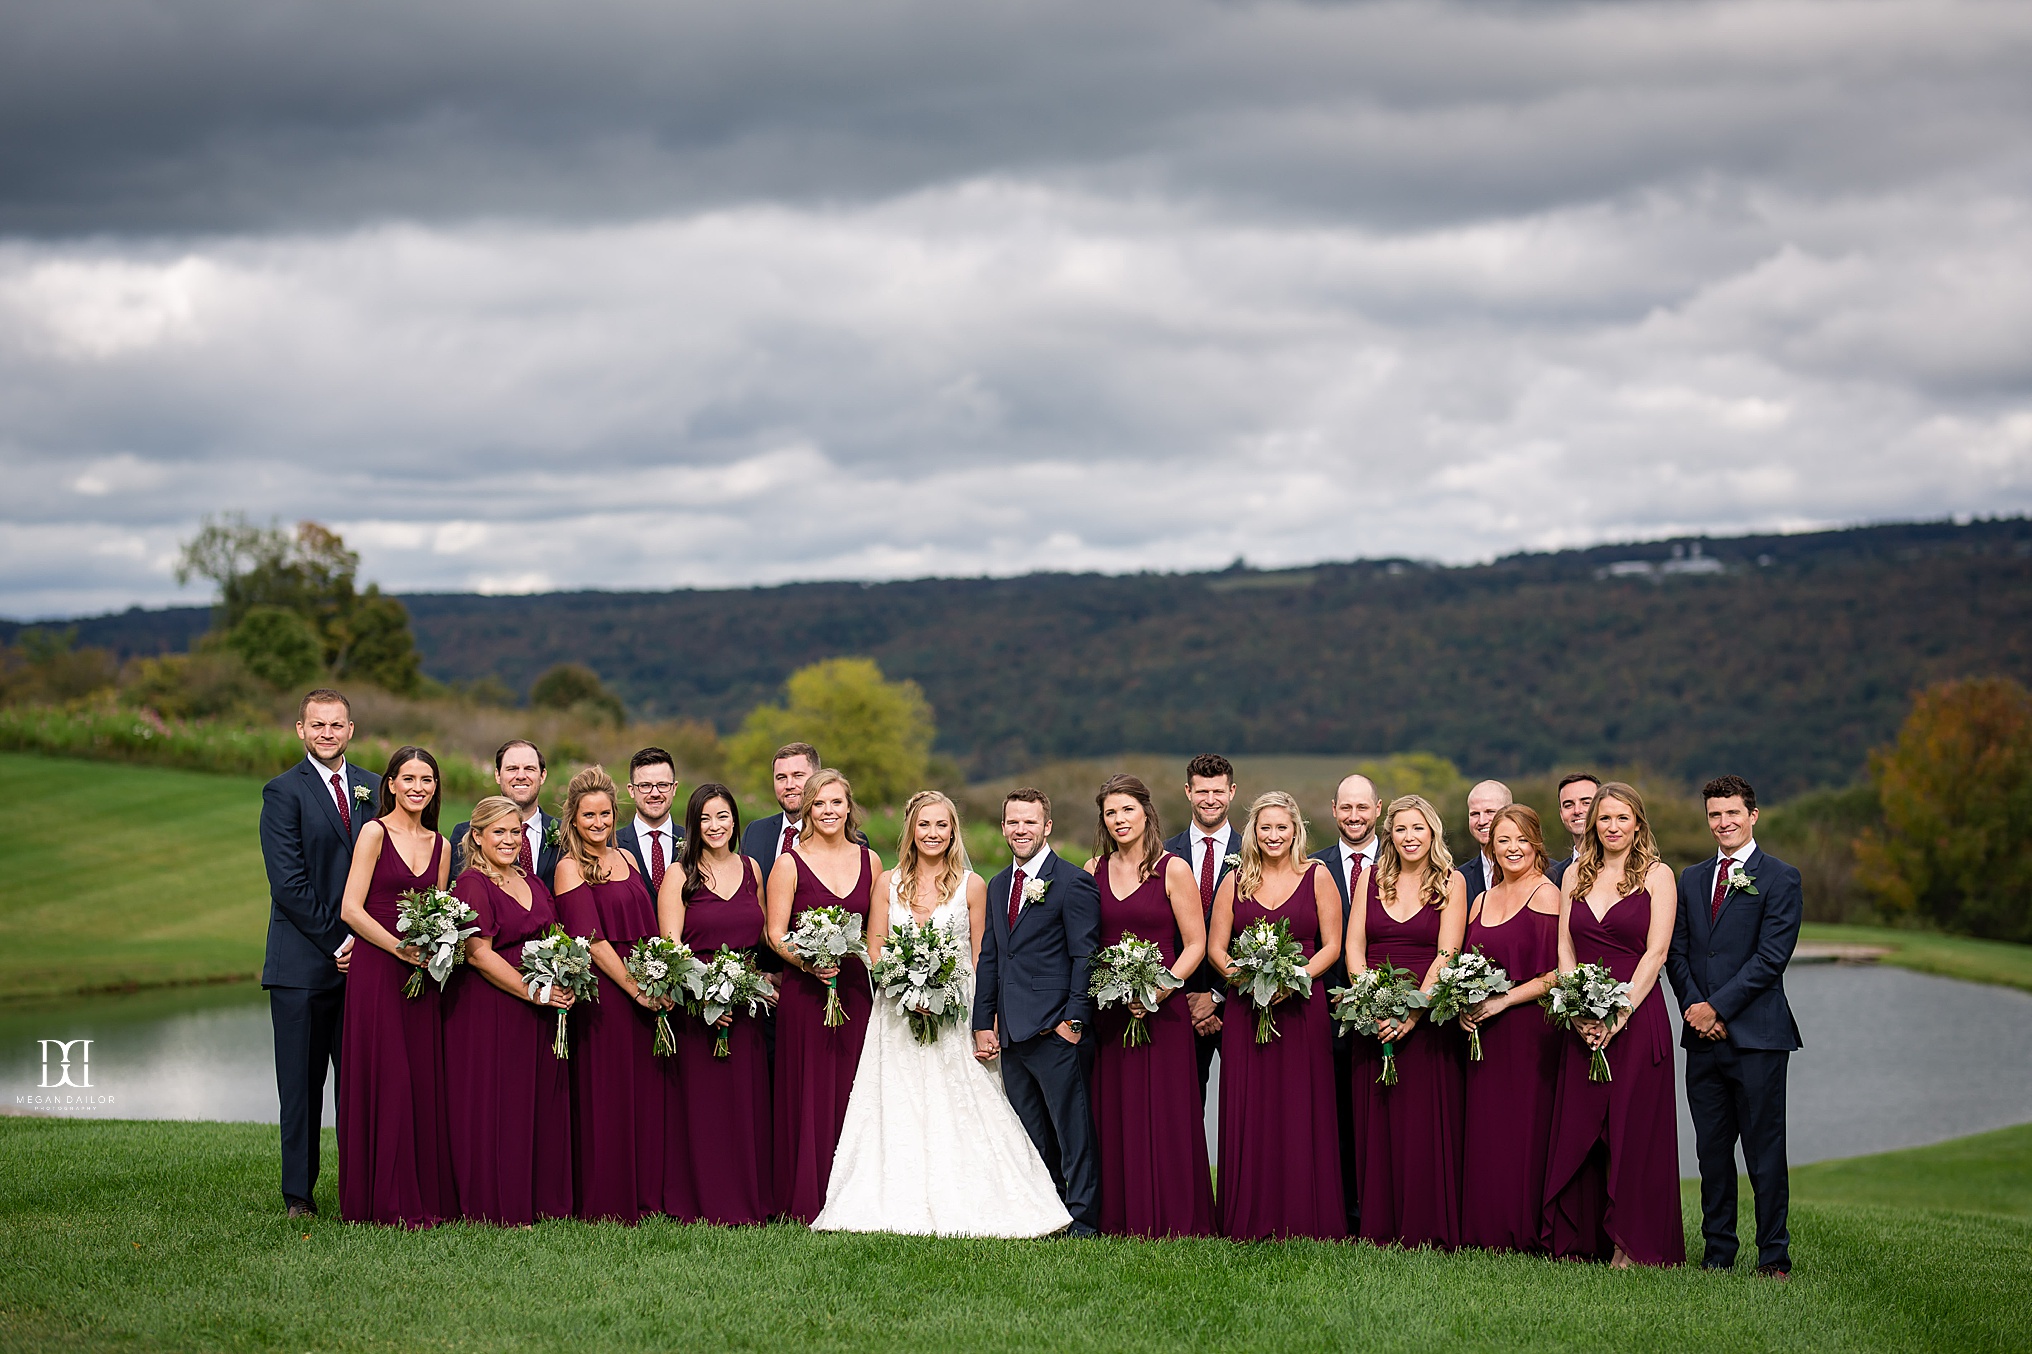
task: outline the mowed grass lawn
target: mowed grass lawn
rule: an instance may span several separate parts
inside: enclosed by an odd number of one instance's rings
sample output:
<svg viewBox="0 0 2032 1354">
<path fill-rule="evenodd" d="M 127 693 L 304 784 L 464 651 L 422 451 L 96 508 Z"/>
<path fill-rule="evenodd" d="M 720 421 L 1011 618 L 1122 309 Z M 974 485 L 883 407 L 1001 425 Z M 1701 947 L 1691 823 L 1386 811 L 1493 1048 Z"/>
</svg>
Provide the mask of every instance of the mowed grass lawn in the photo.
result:
<svg viewBox="0 0 2032 1354">
<path fill-rule="evenodd" d="M 1787 1285 L 1690 1268 L 1630 1272 L 1511 1256 L 1384 1251 L 1361 1245 L 1098 1241 L 987 1242 L 816 1235 L 788 1226 L 740 1230 L 650 1222 L 636 1228 L 555 1222 L 520 1231 L 460 1225 L 415 1234 L 334 1222 L 328 1175 L 323 1218 L 291 1224 L 277 1210 L 273 1129 L 266 1126 L 0 1119 L 0 1343 L 11 1349 L 408 1349 L 1176 1350 L 2010 1350 L 2032 1349 L 2032 1126 L 1934 1148 L 1803 1169 L 1795 1175 L 1795 1279 Z"/>
</svg>

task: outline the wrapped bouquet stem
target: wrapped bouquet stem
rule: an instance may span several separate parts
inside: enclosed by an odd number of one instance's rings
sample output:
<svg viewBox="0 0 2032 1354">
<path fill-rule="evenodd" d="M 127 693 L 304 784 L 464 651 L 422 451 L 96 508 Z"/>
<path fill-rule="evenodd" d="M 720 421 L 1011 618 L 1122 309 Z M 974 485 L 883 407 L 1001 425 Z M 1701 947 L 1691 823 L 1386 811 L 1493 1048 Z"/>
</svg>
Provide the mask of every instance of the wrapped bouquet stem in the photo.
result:
<svg viewBox="0 0 2032 1354">
<path fill-rule="evenodd" d="M 1412 1011 L 1426 1008 L 1430 1002 L 1411 972 L 1386 961 L 1356 974 L 1348 987 L 1331 990 L 1332 1014 L 1344 1033 L 1353 1028 L 1372 1037 L 1379 1037 L 1380 1026 L 1403 1023 Z M 1382 1041 L 1383 1066 L 1376 1081 L 1386 1087 L 1398 1084 L 1394 1041 Z"/>
<path fill-rule="evenodd" d="M 1617 1013 L 1631 1009 L 1629 984 L 1618 981 L 1608 966 L 1598 963 L 1583 963 L 1572 970 L 1559 972 L 1541 1001 L 1549 1020 L 1560 1028 L 1575 1029 L 1579 1021 L 1590 1018 L 1609 1024 Z M 1591 1047 L 1589 1081 L 1601 1082 L 1613 1080 L 1604 1047 Z"/>
<path fill-rule="evenodd" d="M 1457 1020 L 1493 995 L 1509 991 L 1512 983 L 1505 970 L 1495 965 L 1478 946 L 1471 950 L 1450 956 L 1442 966 L 1428 997 L 1431 1019 L 1437 1022 Z M 1482 1061 L 1483 1053 L 1479 1027 L 1468 1026 L 1469 1061 Z"/>
<path fill-rule="evenodd" d="M 1292 935 L 1288 920 L 1280 919 L 1274 925 L 1267 919 L 1258 919 L 1234 938 L 1229 952 L 1231 971 L 1227 982 L 1239 993 L 1248 997 L 1256 1010 L 1255 1043 L 1266 1043 L 1278 1034 L 1272 1007 L 1279 998 L 1287 995 L 1310 996 L 1312 982 L 1304 951 Z"/>
<path fill-rule="evenodd" d="M 688 947 L 656 934 L 639 940 L 624 961 L 627 971 L 643 995 L 655 1000 L 682 1000 L 686 991 L 686 981 L 693 971 L 705 968 Z M 669 1056 L 674 1052 L 675 1042 L 666 1011 L 659 1010 L 655 1019 L 656 1030 L 652 1046 L 653 1056 Z"/>
<path fill-rule="evenodd" d="M 966 942 L 943 926 L 906 919 L 890 929 L 879 959 L 871 966 L 871 979 L 881 996 L 895 1001 L 908 1020 L 914 1039 L 920 1044 L 932 1044 L 943 1026 L 957 1021 L 963 1013 L 963 970 Z"/>
<path fill-rule="evenodd" d="M 531 999 L 547 1003 L 554 989 L 562 988 L 581 1001 L 598 1001 L 597 980 L 593 964 L 590 939 L 570 936 L 561 925 L 553 924 L 543 935 L 522 944 L 520 970 Z M 562 1060 L 570 1057 L 567 1035 L 568 1009 L 558 1009 L 553 1048 L 554 1056 Z"/>
<path fill-rule="evenodd" d="M 1094 953 L 1090 959 L 1090 994 L 1095 998 L 1097 1010 L 1118 1006 L 1142 1007 L 1146 1013 L 1157 1008 L 1163 992 L 1181 987 L 1182 981 L 1168 968 L 1159 945 L 1126 932 L 1121 940 Z M 1132 1013 L 1121 1040 L 1125 1049 L 1149 1044 L 1149 1033 L 1144 1017 Z"/>
<path fill-rule="evenodd" d="M 403 990 L 406 999 L 419 997 L 427 974 L 442 990 L 454 967 L 465 962 L 465 940 L 478 932 L 478 913 L 452 893 L 435 887 L 405 891 L 398 899 L 396 932 L 405 944 L 417 946 L 423 961 L 410 972 Z"/>
<path fill-rule="evenodd" d="M 797 958 L 812 968 L 837 970 L 845 959 L 853 956 L 866 957 L 862 916 L 841 906 L 828 905 L 804 910 L 797 917 L 784 943 Z M 824 980 L 828 991 L 823 1022 L 828 1027 L 842 1026 L 849 1020 L 839 1000 L 836 974 Z"/>
</svg>

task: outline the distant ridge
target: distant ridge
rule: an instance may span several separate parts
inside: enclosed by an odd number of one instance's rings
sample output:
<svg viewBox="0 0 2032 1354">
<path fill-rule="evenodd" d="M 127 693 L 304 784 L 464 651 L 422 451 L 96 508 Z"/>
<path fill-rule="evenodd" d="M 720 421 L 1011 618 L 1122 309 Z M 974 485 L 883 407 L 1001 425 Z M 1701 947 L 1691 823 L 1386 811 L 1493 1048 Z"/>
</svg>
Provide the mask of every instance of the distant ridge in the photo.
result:
<svg viewBox="0 0 2032 1354">
<path fill-rule="evenodd" d="M 693 714 L 729 728 L 799 665 L 834 654 L 865 653 L 924 686 L 938 713 L 941 746 L 985 774 L 1046 757 L 1104 755 L 1124 748 L 1309 753 L 1436 751 L 1471 771 L 1516 772 L 1577 763 L 1640 763 L 1691 778 L 1734 768 L 1782 792 L 1851 779 L 1896 727 L 1912 687 L 1947 676 L 1994 672 L 2032 682 L 2032 521 L 2008 519 L 1873 526 L 1795 535 L 1696 537 L 1509 556 L 1483 566 L 1439 567 L 1401 559 L 1186 574 L 1035 574 L 1018 578 L 806 583 L 749 589 L 407 596 L 427 671 L 448 682 L 493 674 L 521 691 L 551 662 L 587 660 L 642 714 Z M 128 612 L 76 621 L 80 641 L 128 654 L 180 650 L 209 623 L 206 607 Z"/>
</svg>

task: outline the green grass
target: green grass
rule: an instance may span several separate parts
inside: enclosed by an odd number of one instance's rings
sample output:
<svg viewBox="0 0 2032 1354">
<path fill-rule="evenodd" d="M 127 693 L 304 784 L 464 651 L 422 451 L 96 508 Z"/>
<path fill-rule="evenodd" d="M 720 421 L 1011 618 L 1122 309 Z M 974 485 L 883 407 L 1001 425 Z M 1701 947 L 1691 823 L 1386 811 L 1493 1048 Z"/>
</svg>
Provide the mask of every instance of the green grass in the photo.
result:
<svg viewBox="0 0 2032 1354">
<path fill-rule="evenodd" d="M 1857 925 L 1809 924 L 1802 928 L 1802 940 L 1885 946 L 1893 951 L 1882 962 L 1941 976 L 2032 990 L 2032 946 L 1909 930 Z"/>
<path fill-rule="evenodd" d="M 1791 1174 L 1792 1200 L 1817 1204 L 1929 1208 L 2032 1219 L 2032 1123 L 1921 1148 L 1795 1167 Z"/>
<path fill-rule="evenodd" d="M 1789 1286 L 1689 1269 L 1627 1272 L 1508 1256 L 1382 1251 L 1359 1245 L 1096 1241 L 988 1242 L 813 1235 L 797 1228 L 721 1229 L 651 1222 L 634 1229 L 560 1222 L 520 1231 L 461 1225 L 418 1234 L 343 1225 L 327 1217 L 291 1225 L 276 1208 L 273 1128 L 249 1125 L 0 1119 L 0 1347 L 30 1349 L 573 1349 L 1026 1350 L 1297 1349 L 2021 1350 L 2032 1344 L 2032 1222 L 1902 1205 L 1935 1202 L 1923 1191 L 1872 1195 L 1868 1169 L 1852 1178 L 1845 1202 L 1798 1201 L 1793 1213 L 1796 1276 Z M 1953 1201 L 1953 1144 L 1900 1157 L 1938 1156 Z M 2022 1177 L 2032 1137 L 2008 1149 Z"/>
</svg>

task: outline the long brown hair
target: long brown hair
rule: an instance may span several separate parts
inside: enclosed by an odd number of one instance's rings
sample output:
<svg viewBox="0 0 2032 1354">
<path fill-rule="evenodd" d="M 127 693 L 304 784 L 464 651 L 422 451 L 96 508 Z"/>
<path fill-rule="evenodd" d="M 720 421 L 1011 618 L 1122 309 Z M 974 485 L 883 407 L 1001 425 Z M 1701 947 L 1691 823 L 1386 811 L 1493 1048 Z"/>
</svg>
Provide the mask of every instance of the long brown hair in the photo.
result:
<svg viewBox="0 0 2032 1354">
<path fill-rule="evenodd" d="M 1506 820 L 1517 823 L 1519 832 L 1534 850 L 1534 869 L 1542 873 L 1549 866 L 1549 856 L 1544 845 L 1541 821 L 1535 810 L 1525 805 L 1513 803 L 1498 810 L 1490 822 L 1490 847 L 1491 859 L 1496 861 L 1497 879 L 1488 882 L 1492 885 L 1508 881 L 1506 871 L 1494 854 L 1495 829 Z"/>
<path fill-rule="evenodd" d="M 505 816 L 515 815 L 520 824 L 520 809 L 505 795 L 491 795 L 478 800 L 471 814 L 467 833 L 461 842 L 457 873 L 475 869 L 498 884 L 505 882 L 506 874 L 487 857 L 481 843 L 481 834 Z"/>
<path fill-rule="evenodd" d="M 1448 902 L 1453 859 L 1445 843 L 1443 822 L 1436 808 L 1423 796 L 1408 794 L 1393 800 L 1383 818 L 1376 866 L 1379 895 L 1395 902 L 1397 883 L 1405 864 L 1396 846 L 1391 828 L 1400 812 L 1415 810 L 1422 815 L 1432 833 L 1424 884 L 1419 901 L 1423 906 L 1442 907 Z"/>
<path fill-rule="evenodd" d="M 908 907 L 915 906 L 917 875 L 921 859 L 914 832 L 915 818 L 926 805 L 942 805 L 951 818 L 952 838 L 942 860 L 937 882 L 938 896 L 935 905 L 943 905 L 954 896 L 970 867 L 957 807 L 949 797 L 935 789 L 915 793 L 906 804 L 901 819 L 902 827 L 897 866 L 892 877 L 896 883 L 898 899 Z"/>
<path fill-rule="evenodd" d="M 404 745 L 391 756 L 380 782 L 376 817 L 385 818 L 395 809 L 395 780 L 402 769 L 411 761 L 421 762 L 429 767 L 434 779 L 433 795 L 419 816 L 422 826 L 434 833 L 438 829 L 443 795 L 443 777 L 437 760 L 427 749 L 413 745 Z"/>
<path fill-rule="evenodd" d="M 1273 790 L 1262 793 L 1251 805 L 1245 827 L 1241 836 L 1240 862 L 1235 898 L 1254 897 L 1262 882 L 1264 862 L 1256 834 L 1256 825 L 1261 812 L 1272 807 L 1284 809 L 1293 820 L 1294 834 L 1290 849 L 1290 859 L 1293 869 L 1302 873 L 1309 868 L 1306 824 L 1295 797 L 1284 791 Z"/>
<path fill-rule="evenodd" d="M 1139 777 L 1125 773 L 1111 776 L 1095 795 L 1097 809 L 1096 870 L 1104 867 L 1110 856 L 1120 849 L 1106 822 L 1105 805 L 1110 796 L 1125 795 L 1135 799 L 1147 816 L 1141 842 L 1142 859 L 1137 863 L 1138 881 L 1148 880 L 1156 871 L 1164 853 L 1164 843 L 1158 812 L 1148 787 Z"/>
<path fill-rule="evenodd" d="M 572 777 L 567 787 L 560 834 L 560 845 L 564 854 L 576 862 L 585 881 L 589 883 L 603 883 L 609 881 L 606 866 L 579 834 L 576 823 L 581 801 L 590 795 L 605 794 L 618 811 L 618 798 L 614 782 L 601 766 L 593 765 L 583 768 Z M 609 845 L 614 843 L 610 834 Z"/>
<path fill-rule="evenodd" d="M 1613 798 L 1631 808 L 1636 824 L 1619 889 L 1619 897 L 1628 897 L 1641 889 L 1650 867 L 1661 859 L 1640 793 L 1627 783 L 1611 782 L 1601 785 L 1589 810 L 1583 835 L 1577 847 L 1574 866 L 1576 873 L 1574 897 L 1583 899 L 1589 895 L 1606 857 L 1597 832 L 1597 818 L 1604 800 Z"/>
</svg>

